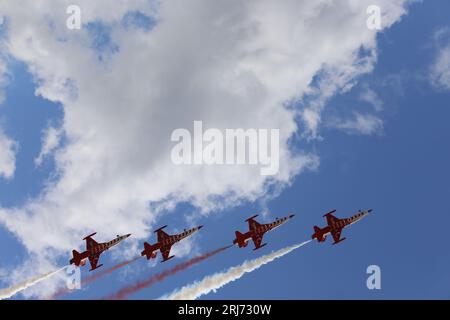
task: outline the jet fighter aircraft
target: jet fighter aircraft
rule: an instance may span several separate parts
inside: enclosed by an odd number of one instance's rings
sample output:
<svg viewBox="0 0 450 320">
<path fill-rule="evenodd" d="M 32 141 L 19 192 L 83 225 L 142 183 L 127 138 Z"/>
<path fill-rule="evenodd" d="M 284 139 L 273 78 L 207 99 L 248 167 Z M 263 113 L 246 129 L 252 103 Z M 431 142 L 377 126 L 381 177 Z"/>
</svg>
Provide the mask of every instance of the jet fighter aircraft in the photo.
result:
<svg viewBox="0 0 450 320">
<path fill-rule="evenodd" d="M 161 254 L 162 254 L 163 258 L 162 262 L 172 259 L 175 255 L 169 256 L 171 248 L 174 244 L 191 235 L 195 232 L 201 229 L 204 226 L 199 226 L 188 230 L 184 230 L 184 232 L 179 234 L 172 235 L 168 235 L 168 234 L 162 230 L 168 226 L 166 225 L 154 231 L 157 233 L 157 244 L 151 245 L 145 241 L 144 246 L 144 250 L 141 252 L 141 256 L 146 256 L 148 260 L 151 258 L 156 258 L 157 254 L 155 251 L 160 250 Z"/>
<path fill-rule="evenodd" d="M 324 242 L 328 234 L 331 234 L 334 240 L 333 245 L 343 241 L 347 238 L 340 238 L 343 229 L 348 226 L 356 222 L 372 212 L 372 209 L 365 211 L 358 210 L 360 211 L 352 217 L 340 219 L 332 215 L 336 210 L 331 211 L 323 216 L 326 217 L 328 225 L 322 229 L 317 226 L 314 226 L 314 234 L 312 235 L 312 239 L 317 239 L 318 242 Z"/>
<path fill-rule="evenodd" d="M 260 249 L 266 245 L 266 243 L 262 244 L 263 235 L 268 231 L 276 228 L 290 219 L 294 217 L 294 214 L 278 219 L 278 217 L 274 222 L 266 224 L 261 224 L 255 220 L 254 220 L 258 215 L 253 216 L 247 219 L 249 227 L 249 231 L 243 234 L 237 230 L 235 233 L 236 237 L 233 241 L 233 244 L 238 244 L 239 248 L 246 247 L 248 243 L 247 243 L 251 238 L 255 246 L 254 250 Z"/>
<path fill-rule="evenodd" d="M 111 241 L 102 243 L 97 243 L 92 237 L 97 233 L 93 233 L 82 239 L 86 241 L 86 251 L 80 253 L 75 250 L 72 251 L 73 257 L 70 261 L 70 264 L 74 264 L 77 266 L 84 266 L 86 262 L 85 258 L 89 260 L 91 267 L 90 272 L 102 266 L 103 264 L 97 266 L 98 261 L 101 254 L 102 253 L 130 236 L 131 234 L 121 236 L 117 235 L 117 237 Z"/>
</svg>

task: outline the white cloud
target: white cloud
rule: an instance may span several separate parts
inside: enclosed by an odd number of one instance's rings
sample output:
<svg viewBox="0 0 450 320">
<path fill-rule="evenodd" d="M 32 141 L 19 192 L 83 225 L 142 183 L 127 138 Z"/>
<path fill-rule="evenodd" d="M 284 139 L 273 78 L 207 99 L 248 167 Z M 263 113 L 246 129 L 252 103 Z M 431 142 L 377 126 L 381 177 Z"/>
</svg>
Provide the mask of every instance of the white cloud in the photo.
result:
<svg viewBox="0 0 450 320">
<path fill-rule="evenodd" d="M 0 105 L 4 102 L 5 98 L 4 87 L 6 86 L 7 82 L 7 63 L 6 65 L 5 59 L 0 56 Z M 1 46 L 0 44 L 0 48 L 1 50 Z"/>
<path fill-rule="evenodd" d="M 431 78 L 434 85 L 439 88 L 443 89 L 450 90 L 450 45 L 440 49 L 434 62 L 431 68 Z"/>
<path fill-rule="evenodd" d="M 364 87 L 363 90 L 360 95 L 360 100 L 366 102 L 370 104 L 374 107 L 375 111 L 382 111 L 384 103 L 383 102 L 377 93 L 372 89 L 368 87 Z"/>
<path fill-rule="evenodd" d="M 348 90 L 358 75 L 371 71 L 376 58 L 376 33 L 366 28 L 366 7 L 376 2 L 385 10 L 383 26 L 389 27 L 404 13 L 403 0 L 327 1 L 216 1 L 194 0 L 184 7 L 177 1 L 163 1 L 158 8 L 148 6 L 147 1 L 123 1 L 119 2 L 79 0 L 83 22 L 103 21 L 111 27 L 111 39 L 119 49 L 100 62 L 85 27 L 78 31 L 65 29 L 65 8 L 71 1 L 42 1 L 29 1 L 26 11 L 14 1 L 1 1 L 0 11 L 9 17 L 8 36 L 8 54 L 27 64 L 37 81 L 36 93 L 50 100 L 62 103 L 64 110 L 63 129 L 68 142 L 54 153 L 59 181 L 50 182 L 40 196 L 17 208 L 0 209 L 0 220 L 19 238 L 30 253 L 38 252 L 41 260 L 52 259 L 82 244 L 80 239 L 92 230 L 97 231 L 100 240 L 122 233 L 132 232 L 135 240 L 147 237 L 149 229 L 161 213 L 157 206 L 149 206 L 149 202 L 172 206 L 179 201 L 189 201 L 205 213 L 235 205 L 240 201 L 253 201 L 264 195 L 268 185 L 288 185 L 297 174 L 318 164 L 317 156 L 309 154 L 293 154 L 287 142 L 299 129 L 295 121 L 296 112 L 286 108 L 285 103 L 312 93 L 318 98 L 302 112 L 307 127 L 300 129 L 316 133 L 319 129 L 321 111 L 326 100 L 340 90 Z M 260 176 L 258 168 L 246 166 L 174 166 L 170 161 L 170 134 L 174 128 L 191 128 L 194 120 L 202 120 L 206 126 L 220 128 L 280 128 L 280 172 L 272 178 Z M 118 21 L 129 10 L 141 10 L 159 22 L 150 32 L 123 27 Z M 319 89 L 311 89 L 311 81 L 318 72 L 322 72 Z M 359 54 L 361 47 L 372 54 L 363 57 Z"/>
<path fill-rule="evenodd" d="M 433 44 L 434 49 L 436 50 L 436 54 L 434 60 L 431 64 L 429 72 L 429 77 L 432 83 L 436 88 L 446 90 L 450 90 L 450 28 L 445 27 L 440 29 L 439 29 L 434 33 L 432 38 Z"/>
<path fill-rule="evenodd" d="M 344 120 L 336 119 L 331 120 L 329 124 L 330 126 L 335 128 L 342 129 L 350 133 L 356 133 L 366 135 L 370 135 L 376 133 L 380 133 L 383 128 L 383 121 L 378 117 L 374 115 L 370 114 L 362 114 L 356 111 L 353 118 Z"/>
<path fill-rule="evenodd" d="M 15 164 L 17 148 L 17 143 L 12 140 L 6 136 L 1 127 L 0 128 L 0 178 L 11 179 L 14 175 L 16 166 Z"/>
<path fill-rule="evenodd" d="M 60 142 L 62 131 L 58 128 L 56 128 L 52 126 L 48 126 L 44 132 L 43 131 L 42 142 L 42 146 L 41 151 L 38 156 L 35 160 L 35 164 L 36 166 L 40 166 L 46 157 L 54 151 L 58 146 Z"/>
</svg>

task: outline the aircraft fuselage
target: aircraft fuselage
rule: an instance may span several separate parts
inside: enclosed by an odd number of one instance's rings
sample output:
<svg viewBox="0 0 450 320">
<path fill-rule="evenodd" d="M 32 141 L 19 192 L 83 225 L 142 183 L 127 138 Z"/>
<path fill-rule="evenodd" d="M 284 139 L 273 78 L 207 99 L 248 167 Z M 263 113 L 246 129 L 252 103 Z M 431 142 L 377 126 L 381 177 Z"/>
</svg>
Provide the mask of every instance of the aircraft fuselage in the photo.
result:
<svg viewBox="0 0 450 320">
<path fill-rule="evenodd" d="M 244 241 L 247 241 L 253 237 L 256 236 L 261 235 L 278 227 L 283 224 L 287 222 L 291 217 L 287 216 L 282 218 L 281 218 L 274 221 L 272 223 L 262 224 L 258 227 L 254 228 L 256 229 L 251 230 L 244 234 L 246 236 L 246 240 Z"/>
<path fill-rule="evenodd" d="M 91 248 L 89 251 L 85 251 L 90 253 L 88 254 L 90 255 L 96 255 L 100 254 L 105 251 L 118 244 L 129 236 L 130 235 L 125 235 L 123 236 L 119 236 L 112 240 L 107 242 L 99 243 Z"/>
</svg>

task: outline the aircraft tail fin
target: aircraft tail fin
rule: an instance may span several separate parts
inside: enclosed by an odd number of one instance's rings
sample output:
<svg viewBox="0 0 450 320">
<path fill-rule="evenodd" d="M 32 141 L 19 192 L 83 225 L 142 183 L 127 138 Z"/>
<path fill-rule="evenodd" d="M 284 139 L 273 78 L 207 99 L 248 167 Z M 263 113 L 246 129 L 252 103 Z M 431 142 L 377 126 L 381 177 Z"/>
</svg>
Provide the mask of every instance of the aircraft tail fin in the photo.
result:
<svg viewBox="0 0 450 320">
<path fill-rule="evenodd" d="M 245 235 L 238 231 L 235 232 L 236 238 L 235 240 L 234 238 L 233 244 L 238 244 L 238 245 L 240 248 L 248 246 L 247 245 L 246 239 Z"/>
<path fill-rule="evenodd" d="M 147 260 L 151 259 L 156 258 L 156 254 L 157 255 L 154 251 L 158 249 L 157 248 L 155 245 L 150 245 L 149 243 L 145 242 L 144 245 L 144 249 L 141 253 L 141 256 L 146 256 Z"/>
<path fill-rule="evenodd" d="M 326 238 L 326 235 L 324 235 L 324 230 L 319 228 L 318 226 L 314 226 L 314 234 L 312 235 L 312 239 L 317 239 L 318 242 L 324 242 Z"/>
<path fill-rule="evenodd" d="M 80 266 L 82 259 L 82 255 L 76 250 L 74 250 L 72 251 L 73 257 L 70 261 L 70 264 L 73 264 L 77 266 Z"/>
</svg>

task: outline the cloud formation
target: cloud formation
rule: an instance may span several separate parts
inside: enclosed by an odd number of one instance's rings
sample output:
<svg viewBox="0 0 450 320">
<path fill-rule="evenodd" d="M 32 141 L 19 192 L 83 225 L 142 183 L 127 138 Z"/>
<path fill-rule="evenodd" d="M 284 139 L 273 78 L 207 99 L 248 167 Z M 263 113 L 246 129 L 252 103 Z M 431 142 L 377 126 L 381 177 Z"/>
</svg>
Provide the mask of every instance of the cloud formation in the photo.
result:
<svg viewBox="0 0 450 320">
<path fill-rule="evenodd" d="M 7 137 L 0 125 L 0 178 L 8 179 L 12 179 L 14 175 L 16 166 L 15 162 L 16 158 L 16 155 L 18 147 L 17 143 L 11 139 Z"/>
<path fill-rule="evenodd" d="M 374 90 L 368 87 L 365 87 L 361 93 L 359 99 L 360 97 L 360 100 L 368 103 L 372 105 L 376 112 L 377 111 L 382 111 L 384 103 L 378 95 Z"/>
<path fill-rule="evenodd" d="M 60 143 L 62 133 L 61 130 L 52 126 L 48 126 L 43 133 L 42 140 L 42 147 L 40 152 L 38 156 L 35 160 L 35 166 L 39 166 L 43 163 L 44 159 L 48 156 L 57 148 Z"/>
<path fill-rule="evenodd" d="M 330 97 L 351 87 L 358 76 L 371 71 L 376 60 L 376 32 L 366 28 L 366 6 L 376 3 L 382 8 L 385 29 L 399 20 L 404 13 L 406 0 L 286 1 L 220 1 L 192 0 L 187 7 L 171 0 L 150 4 L 145 0 L 119 2 L 79 0 L 83 25 L 81 30 L 66 29 L 66 8 L 72 1 L 29 1 L 26 11 L 16 1 L 1 1 L 0 10 L 7 20 L 6 40 L 9 55 L 27 65 L 36 82 L 36 94 L 64 106 L 62 129 L 67 142 L 55 150 L 55 134 L 47 135 L 38 162 L 51 153 L 54 157 L 59 180 L 49 182 L 41 195 L 17 208 L 0 208 L 0 220 L 22 243 L 29 253 L 38 253 L 35 264 L 51 261 L 80 245 L 80 239 L 93 230 L 105 238 L 132 231 L 136 240 L 147 237 L 150 228 L 163 211 L 187 200 L 205 214 L 232 206 L 242 201 L 254 201 L 266 195 L 269 186 L 285 187 L 301 172 L 319 164 L 317 155 L 293 151 L 290 147 L 291 138 L 300 131 L 314 137 L 320 129 L 322 108 Z M 177 128 L 191 128 L 194 120 L 202 120 L 205 125 L 214 128 L 251 128 L 280 129 L 280 170 L 275 177 L 260 176 L 257 166 L 175 166 L 170 160 L 170 133 Z M 130 23 L 130 12 L 140 12 L 153 26 L 144 28 L 141 23 Z M 290 108 L 306 96 L 314 98 L 300 109 Z"/>
<path fill-rule="evenodd" d="M 431 68 L 431 78 L 434 85 L 439 88 L 447 90 L 450 90 L 450 44 L 447 46 L 439 49 L 437 56 Z"/>
<path fill-rule="evenodd" d="M 0 55 L 0 105 L 4 102 L 5 98 L 4 87 L 6 86 L 7 82 L 7 65 L 3 58 Z M 1 22 L 0 24 L 1 26 Z M 1 50 L 1 46 L 0 48 Z"/>
</svg>

